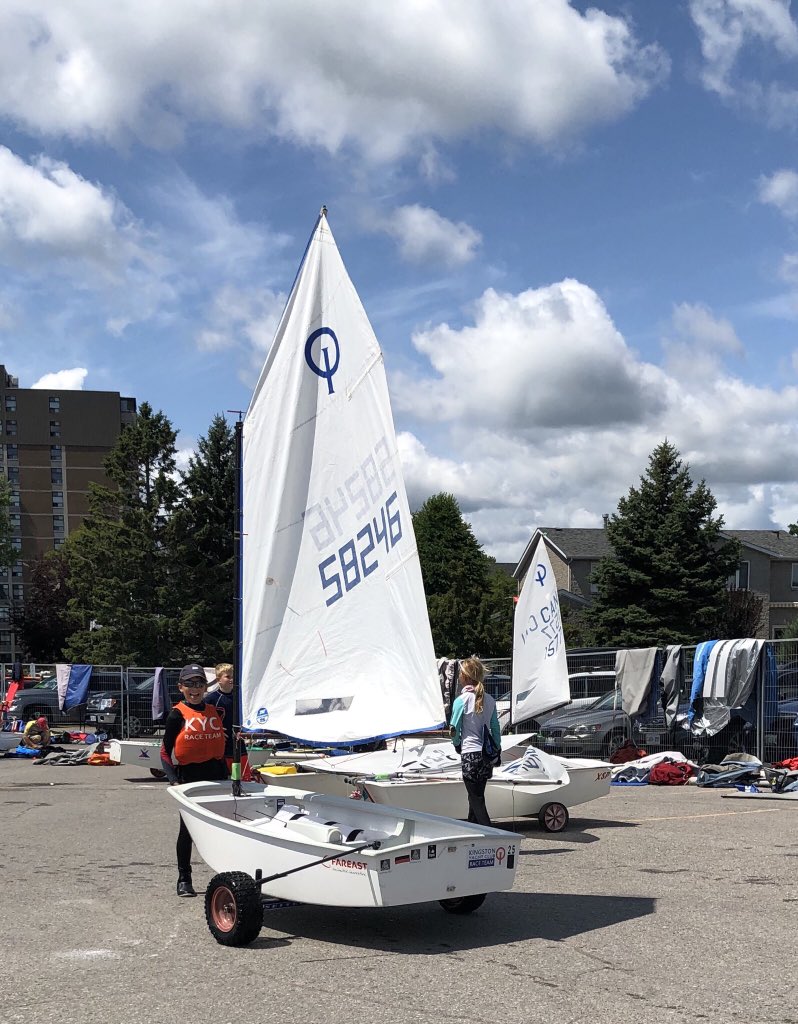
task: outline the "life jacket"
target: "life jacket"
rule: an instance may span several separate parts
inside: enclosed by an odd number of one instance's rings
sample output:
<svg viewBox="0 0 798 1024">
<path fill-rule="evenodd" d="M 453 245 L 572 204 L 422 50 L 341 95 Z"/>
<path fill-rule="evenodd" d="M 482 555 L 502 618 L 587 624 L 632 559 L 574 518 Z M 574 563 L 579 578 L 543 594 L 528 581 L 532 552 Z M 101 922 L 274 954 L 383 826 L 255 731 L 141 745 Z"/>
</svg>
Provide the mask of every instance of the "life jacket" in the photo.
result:
<svg viewBox="0 0 798 1024">
<path fill-rule="evenodd" d="M 212 760 L 223 758 L 225 749 L 225 734 L 222 721 L 215 706 L 206 703 L 202 710 L 192 707 L 183 701 L 175 705 L 183 717 L 184 724 L 175 741 L 174 755 L 179 765 L 197 764 Z"/>
</svg>

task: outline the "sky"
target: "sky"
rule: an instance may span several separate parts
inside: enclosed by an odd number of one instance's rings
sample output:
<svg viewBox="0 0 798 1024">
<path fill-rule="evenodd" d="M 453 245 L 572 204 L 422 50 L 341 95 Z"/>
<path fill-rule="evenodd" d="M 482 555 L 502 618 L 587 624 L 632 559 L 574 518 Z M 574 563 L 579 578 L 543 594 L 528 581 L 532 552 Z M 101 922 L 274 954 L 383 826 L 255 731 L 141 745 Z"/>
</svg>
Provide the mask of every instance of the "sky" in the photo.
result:
<svg viewBox="0 0 798 1024">
<path fill-rule="evenodd" d="M 443 489 L 454 494 L 488 554 L 516 562 L 536 526 L 598 527 L 645 471 L 650 451 L 666 438 L 678 447 L 695 480 L 706 479 L 729 528 L 787 528 L 798 516 L 798 9 L 787 0 L 601 0 L 595 5 L 559 0 L 335 0 L 168 0 L 0 1 L 0 359 L 23 386 L 119 391 L 164 411 L 177 429 L 182 464 L 216 413 L 245 409 L 321 204 L 382 347 L 411 507 Z"/>
</svg>

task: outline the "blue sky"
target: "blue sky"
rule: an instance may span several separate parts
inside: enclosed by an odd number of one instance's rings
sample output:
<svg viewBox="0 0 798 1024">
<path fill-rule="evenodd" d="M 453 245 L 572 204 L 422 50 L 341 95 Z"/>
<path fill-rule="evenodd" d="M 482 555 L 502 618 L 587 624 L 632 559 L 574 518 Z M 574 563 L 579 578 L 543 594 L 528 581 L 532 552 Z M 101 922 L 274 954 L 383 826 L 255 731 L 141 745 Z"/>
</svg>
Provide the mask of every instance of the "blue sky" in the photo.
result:
<svg viewBox="0 0 798 1024">
<path fill-rule="evenodd" d="M 517 559 L 536 525 L 594 526 L 637 481 L 652 448 L 665 437 L 676 443 L 697 478 L 706 477 L 730 528 L 780 528 L 798 520 L 798 10 L 786 0 L 684 0 L 587 4 L 554 0 L 407 0 L 402 4 L 343 0 L 117 2 L 30 0 L 0 7 L 0 357 L 21 384 L 120 390 L 165 411 L 178 429 L 184 458 L 215 412 L 245 407 L 320 204 L 327 203 L 331 229 L 383 346 L 411 504 L 443 488 L 456 494 L 486 549 L 504 561 Z"/>
</svg>

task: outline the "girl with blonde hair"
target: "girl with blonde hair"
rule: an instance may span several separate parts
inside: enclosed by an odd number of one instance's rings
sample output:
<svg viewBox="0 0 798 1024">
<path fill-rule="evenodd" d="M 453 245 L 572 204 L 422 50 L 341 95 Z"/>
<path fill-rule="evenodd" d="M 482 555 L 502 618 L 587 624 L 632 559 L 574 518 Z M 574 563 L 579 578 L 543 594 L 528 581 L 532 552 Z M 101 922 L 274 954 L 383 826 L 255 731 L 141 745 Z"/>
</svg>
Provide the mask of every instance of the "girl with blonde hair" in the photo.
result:
<svg viewBox="0 0 798 1024">
<path fill-rule="evenodd" d="M 501 749 L 501 736 L 495 701 L 484 689 L 485 665 L 475 656 L 460 662 L 459 671 L 462 690 L 454 702 L 450 724 L 453 744 L 461 756 L 463 781 L 468 794 L 469 804 L 468 820 L 486 826 L 492 825 L 485 803 L 485 793 L 487 782 L 492 776 L 494 767 L 500 760 L 489 758 L 484 752 L 484 729 L 488 729 L 496 748 Z"/>
</svg>

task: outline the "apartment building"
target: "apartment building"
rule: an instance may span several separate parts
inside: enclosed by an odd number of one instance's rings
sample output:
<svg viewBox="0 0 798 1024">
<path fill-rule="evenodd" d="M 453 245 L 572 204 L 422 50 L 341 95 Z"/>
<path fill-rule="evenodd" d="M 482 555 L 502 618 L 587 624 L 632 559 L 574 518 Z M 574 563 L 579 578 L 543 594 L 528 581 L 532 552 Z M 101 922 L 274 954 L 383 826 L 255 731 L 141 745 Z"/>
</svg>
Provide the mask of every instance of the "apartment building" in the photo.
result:
<svg viewBox="0 0 798 1024">
<path fill-rule="evenodd" d="M 60 547 L 67 535 L 79 526 L 88 510 L 89 483 L 108 484 L 102 463 L 125 425 L 135 420 L 136 400 L 116 392 L 57 390 L 20 388 L 17 380 L 0 364 L 0 469 L 8 481 L 11 495 L 10 514 L 14 546 L 19 556 L 11 566 L 0 568 L 0 662 L 14 661 L 17 655 L 15 639 L 10 624 L 10 605 L 24 600 L 25 586 L 29 582 L 31 565 L 47 551 Z"/>
</svg>

